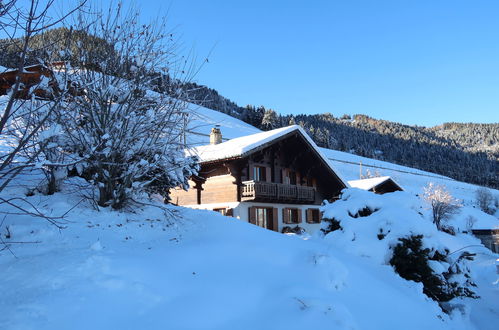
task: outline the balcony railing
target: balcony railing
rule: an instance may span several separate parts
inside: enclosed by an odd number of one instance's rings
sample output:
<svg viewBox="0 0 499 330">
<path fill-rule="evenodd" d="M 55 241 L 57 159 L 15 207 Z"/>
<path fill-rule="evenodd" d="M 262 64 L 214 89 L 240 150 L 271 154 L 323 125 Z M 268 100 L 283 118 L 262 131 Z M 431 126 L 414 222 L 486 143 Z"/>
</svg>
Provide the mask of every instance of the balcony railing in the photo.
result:
<svg viewBox="0 0 499 330">
<path fill-rule="evenodd" d="M 284 201 L 307 202 L 313 202 L 315 199 L 315 189 L 312 187 L 291 185 L 289 184 L 271 183 L 267 182 L 243 181 L 241 189 L 241 196 L 243 201 L 252 200 L 275 200 Z"/>
</svg>

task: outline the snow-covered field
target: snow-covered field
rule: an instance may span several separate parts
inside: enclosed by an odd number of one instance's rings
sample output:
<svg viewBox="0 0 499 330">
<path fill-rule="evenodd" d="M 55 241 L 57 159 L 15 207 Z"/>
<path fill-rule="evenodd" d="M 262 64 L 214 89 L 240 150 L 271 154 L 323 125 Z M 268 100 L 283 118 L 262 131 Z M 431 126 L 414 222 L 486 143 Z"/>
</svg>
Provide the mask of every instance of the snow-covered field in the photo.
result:
<svg viewBox="0 0 499 330">
<path fill-rule="evenodd" d="M 469 329 L 476 325 L 478 329 L 494 329 L 498 308 L 497 276 L 491 253 L 483 251 L 473 269 L 479 276 L 479 294 L 485 296 L 482 300 L 464 302 L 468 314 L 454 313 L 452 318 L 442 312 L 436 303 L 422 294 L 422 285 L 404 280 L 394 273 L 390 266 L 382 264 L 375 255 L 383 255 L 385 250 L 361 254 L 359 249 L 344 249 L 347 240 L 323 239 L 315 236 L 305 241 L 298 237 L 279 234 L 208 211 L 168 208 L 176 213 L 175 217 L 154 206 L 139 208 L 132 212 L 95 211 L 83 203 L 70 211 L 66 218 L 66 229 L 59 230 L 42 219 L 25 216 L 10 216 L 4 220 L 9 229 L 10 241 L 26 242 L 10 245 L 13 255 L 7 250 L 1 251 L 0 262 L 2 273 L 0 307 L 0 329 L 301 329 L 305 328 L 324 329 Z M 33 196 L 28 199 L 45 213 L 55 216 L 65 212 L 79 202 L 78 193 L 64 191 L 53 196 Z M 475 238 L 466 236 L 464 242 L 477 243 Z"/>
<path fill-rule="evenodd" d="M 63 191 L 50 196 L 36 194 L 25 199 L 45 214 L 56 217 L 66 213 L 61 231 L 41 218 L 21 214 L 4 203 L 0 208 L 7 216 L 0 218 L 0 237 L 10 248 L 0 251 L 0 329 L 323 329 L 496 329 L 499 322 L 499 280 L 495 264 L 496 255 L 481 246 L 478 240 L 467 234 L 450 235 L 436 232 L 426 210 L 415 196 L 428 181 L 444 183 L 455 196 L 465 200 L 466 205 L 453 220 L 461 225 L 470 213 L 489 226 L 498 220 L 470 206 L 477 186 L 424 176 L 433 174 L 335 151 L 325 151 L 328 157 L 344 161 L 333 163 L 339 172 L 349 180 L 358 178 L 358 165 L 346 163 L 361 160 L 364 166 L 370 164 L 393 169 L 380 171 L 382 175 L 392 175 L 406 190 L 395 197 L 366 197 L 365 203 L 381 209 L 371 216 L 355 219 L 341 231 L 333 232 L 324 238 L 317 236 L 303 238 L 275 233 L 213 212 L 150 204 L 122 212 L 91 208 L 81 197 L 82 189 L 75 189 L 76 184 L 83 185 L 82 181 L 72 179 L 64 185 Z M 461 299 L 451 315 L 443 313 L 438 304 L 422 293 L 422 284 L 401 279 L 387 263 L 390 244 L 396 243 L 397 235 L 424 232 L 428 245 L 449 248 L 451 252 L 472 245 L 477 257 L 469 265 L 481 299 Z M 223 114 L 203 108 L 196 108 L 198 122 L 190 128 L 199 133 L 190 141 L 206 142 L 212 125 L 219 124 L 224 137 L 232 138 L 258 132 L 255 128 Z M 1 193 L 3 198 L 22 196 L 36 181 L 36 175 L 22 177 L 9 189 Z M 326 208 L 337 215 L 355 205 L 346 201 Z M 381 223 L 393 233 L 382 240 L 373 236 Z"/>
</svg>

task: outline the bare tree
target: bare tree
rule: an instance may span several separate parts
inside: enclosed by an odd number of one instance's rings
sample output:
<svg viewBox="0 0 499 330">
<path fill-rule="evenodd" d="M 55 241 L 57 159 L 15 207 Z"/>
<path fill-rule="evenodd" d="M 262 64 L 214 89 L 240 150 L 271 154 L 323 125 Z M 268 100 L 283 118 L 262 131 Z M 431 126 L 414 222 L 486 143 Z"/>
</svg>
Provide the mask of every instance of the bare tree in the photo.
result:
<svg viewBox="0 0 499 330">
<path fill-rule="evenodd" d="M 437 185 L 431 182 L 424 188 L 424 199 L 430 204 L 432 211 L 433 221 L 439 230 L 443 230 L 443 221 L 449 219 L 451 215 L 457 213 L 457 212 L 461 206 L 460 202 L 452 196 L 445 186 L 441 185 Z"/>
<path fill-rule="evenodd" d="M 76 53 L 71 54 L 73 61 L 65 70 L 74 88 L 71 97 L 58 108 L 55 123 L 61 127 L 63 132 L 58 142 L 60 152 L 72 154 L 75 159 L 85 159 L 75 164 L 75 170 L 98 188 L 99 194 L 97 202 L 99 206 L 110 206 L 119 209 L 142 193 L 160 193 L 167 198 L 168 189 L 180 185 L 187 186 L 187 179 L 198 170 L 195 159 L 184 156 L 183 130 L 188 113 L 183 90 L 178 86 L 190 76 L 191 63 L 184 57 L 178 55 L 178 48 L 172 33 L 164 30 L 165 21 L 143 24 L 139 23 L 138 11 L 124 11 L 122 3 L 104 12 L 92 9 L 92 16 L 81 12 L 74 27 L 78 47 L 74 48 Z M 153 92 L 153 88 L 158 86 L 158 80 L 168 74 L 161 89 L 169 94 Z M 103 47 L 108 50 L 104 54 L 100 51 Z"/>
</svg>

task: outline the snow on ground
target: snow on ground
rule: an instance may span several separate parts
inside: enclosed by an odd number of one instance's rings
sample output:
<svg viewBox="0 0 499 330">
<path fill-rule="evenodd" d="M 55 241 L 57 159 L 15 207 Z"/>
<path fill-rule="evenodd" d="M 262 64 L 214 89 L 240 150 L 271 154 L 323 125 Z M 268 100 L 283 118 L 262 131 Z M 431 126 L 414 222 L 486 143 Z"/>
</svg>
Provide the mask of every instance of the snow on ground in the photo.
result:
<svg viewBox="0 0 499 330">
<path fill-rule="evenodd" d="M 344 251 L 368 261 L 382 266 L 388 265 L 393 253 L 392 248 L 399 243 L 399 239 L 413 235 L 423 235 L 423 246 L 432 250 L 449 251 L 449 260 L 454 265 L 462 252 L 467 251 L 476 254 L 476 260 L 460 265 L 460 268 L 469 267 L 472 279 L 478 286 L 469 288 L 482 298 L 478 299 L 461 298 L 450 301 L 459 309 L 466 310 L 462 321 L 465 329 L 474 326 L 478 329 L 495 329 L 499 320 L 499 271 L 493 263 L 497 255 L 482 246 L 479 240 L 472 235 L 458 232 L 455 236 L 439 231 L 431 220 L 431 216 L 425 212 L 421 200 L 406 192 L 396 192 L 383 195 L 378 195 L 352 187 L 344 192 L 341 200 L 323 207 L 324 217 L 338 220 L 341 228 L 326 235 L 324 241 L 330 245 L 332 251 Z M 449 263 L 433 261 L 434 272 L 440 273 L 447 270 Z M 455 275 L 450 279 L 461 285 L 466 282 L 466 278 L 461 275 Z M 361 216 L 355 216 L 366 207 L 371 210 L 372 214 Z M 419 283 L 408 282 L 417 290 L 421 288 Z M 453 313 L 454 317 L 463 316 Z M 328 227 L 325 221 L 322 226 Z"/>
<path fill-rule="evenodd" d="M 345 236 L 311 237 L 306 240 L 273 232 L 208 211 L 169 207 L 166 214 L 158 205 L 138 207 L 132 212 L 114 212 L 106 209 L 94 210 L 81 197 L 82 189 L 66 184 L 64 191 L 51 196 L 34 195 L 26 199 L 45 214 L 56 216 L 66 213 L 64 229 L 59 230 L 43 219 L 26 215 L 8 214 L 0 219 L 0 237 L 11 248 L 0 251 L 0 266 L 2 277 L 0 284 L 0 329 L 332 329 L 495 329 L 499 319 L 499 280 L 494 262 L 497 256 L 480 247 L 476 239 L 467 234 L 432 242 L 456 248 L 464 244 L 477 245 L 477 259 L 471 264 L 480 300 L 463 300 L 465 315 L 457 312 L 450 317 L 442 312 L 436 303 L 425 296 L 420 285 L 400 278 L 386 262 L 387 245 L 375 246 L 376 240 L 367 241 L 366 235 L 375 225 L 362 226 L 362 219 L 352 224 Z M 380 170 L 382 175 L 390 175 L 406 189 L 405 198 L 395 199 L 396 194 L 371 199 L 399 205 L 376 215 L 375 226 L 383 222 L 401 232 L 395 221 L 403 221 L 409 212 L 414 212 L 414 194 L 420 193 L 427 180 L 445 184 L 456 197 L 470 201 L 474 198 L 475 186 L 443 178 L 435 179 L 438 175 L 340 152 L 323 149 L 340 173 L 348 179 L 358 179 L 358 165 L 346 163 L 361 160 L 364 165 L 381 165 L 392 170 Z M 192 111 L 198 119 L 190 128 L 197 133 L 189 136 L 190 141 L 207 142 L 210 128 L 219 123 L 224 137 L 233 138 L 259 132 L 259 130 L 221 113 L 198 107 Z M 40 176 L 34 172 L 19 178 L 11 190 L 4 191 L 3 197 L 23 196 Z M 496 219 L 468 206 L 454 220 L 472 215 L 488 225 Z M 10 211 L 4 202 L 0 207 L 2 212 Z M 417 209 L 427 218 L 428 210 Z"/>
<path fill-rule="evenodd" d="M 19 215 L 6 217 L 1 239 L 27 243 L 10 245 L 13 255 L 7 250 L 0 251 L 0 266 L 2 273 L 0 304 L 0 329 L 304 329 L 466 329 L 472 327 L 467 318 L 457 315 L 452 319 L 441 311 L 437 304 L 422 294 L 420 285 L 400 279 L 390 267 L 339 249 L 318 236 L 306 240 L 269 231 L 213 212 L 169 207 L 168 212 L 177 212 L 175 220 L 155 205 L 139 208 L 132 212 L 95 211 L 83 202 L 68 212 L 66 229 L 59 230 L 42 219 Z M 52 196 L 35 195 L 27 199 L 45 213 L 56 216 L 67 211 L 80 201 L 79 195 L 67 190 Z M 5 238 L 7 225 L 11 238 Z M 491 293 L 491 299 L 497 298 L 497 293 Z M 490 320 L 490 311 L 483 314 Z"/>
</svg>

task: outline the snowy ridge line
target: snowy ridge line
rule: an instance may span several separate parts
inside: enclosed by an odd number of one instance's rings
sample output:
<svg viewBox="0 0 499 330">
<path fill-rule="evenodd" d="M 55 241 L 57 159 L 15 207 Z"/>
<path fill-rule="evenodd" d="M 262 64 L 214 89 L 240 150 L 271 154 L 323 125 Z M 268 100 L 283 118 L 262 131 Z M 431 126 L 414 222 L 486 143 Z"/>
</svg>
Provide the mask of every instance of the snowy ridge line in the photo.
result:
<svg viewBox="0 0 499 330">
<path fill-rule="evenodd" d="M 370 165 L 358 162 L 348 161 L 331 158 L 328 157 L 329 160 L 349 164 L 357 165 L 361 165 L 367 167 L 375 168 L 393 171 L 414 175 L 416 175 L 435 178 L 447 180 L 451 181 L 455 181 L 457 180 L 448 177 L 424 174 L 414 172 L 399 170 L 396 169 L 379 166 L 374 165 Z"/>
</svg>

